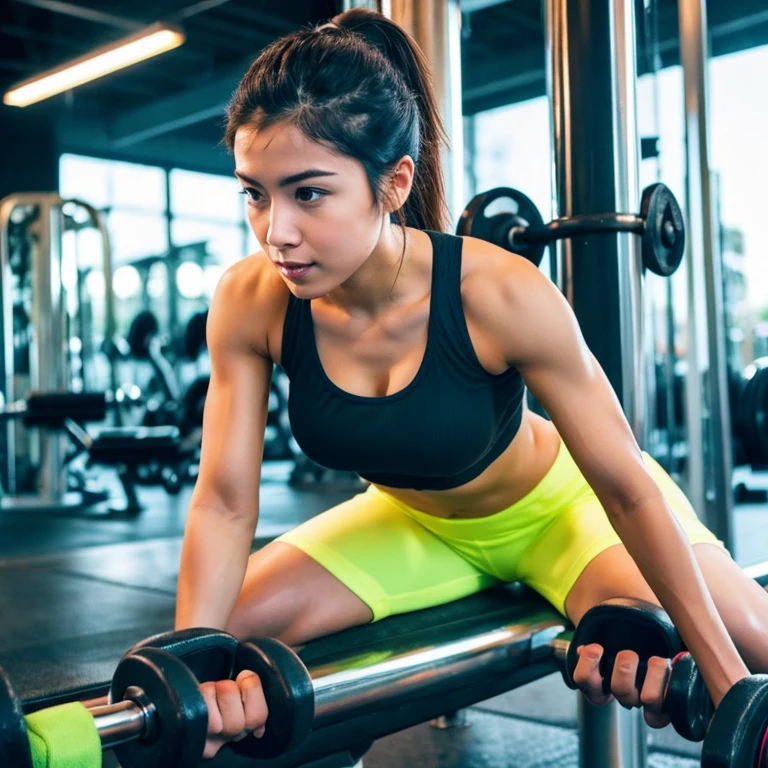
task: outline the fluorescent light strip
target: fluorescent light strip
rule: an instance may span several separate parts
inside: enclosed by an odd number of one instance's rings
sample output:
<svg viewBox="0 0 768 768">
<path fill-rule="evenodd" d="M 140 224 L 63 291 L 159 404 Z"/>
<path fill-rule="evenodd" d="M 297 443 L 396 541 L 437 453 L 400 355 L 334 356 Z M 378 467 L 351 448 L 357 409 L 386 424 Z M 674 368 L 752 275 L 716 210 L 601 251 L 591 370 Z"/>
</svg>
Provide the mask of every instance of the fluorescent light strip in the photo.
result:
<svg viewBox="0 0 768 768">
<path fill-rule="evenodd" d="M 162 23 L 156 23 L 131 36 L 94 51 L 69 63 L 40 74 L 18 85 L 4 95 L 3 102 L 7 105 L 25 107 L 78 86 L 180 46 L 184 41 L 184 34 L 178 29 Z"/>
</svg>

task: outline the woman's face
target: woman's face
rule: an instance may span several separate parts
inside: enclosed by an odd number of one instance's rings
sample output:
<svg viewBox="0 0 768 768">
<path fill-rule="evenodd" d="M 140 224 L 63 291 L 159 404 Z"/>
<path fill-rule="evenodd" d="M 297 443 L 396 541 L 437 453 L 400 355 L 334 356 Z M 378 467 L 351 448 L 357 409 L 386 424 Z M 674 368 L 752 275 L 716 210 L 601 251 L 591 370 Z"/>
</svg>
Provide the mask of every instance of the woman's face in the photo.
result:
<svg viewBox="0 0 768 768">
<path fill-rule="evenodd" d="M 260 131 L 245 127 L 237 131 L 234 144 L 237 176 L 247 197 L 248 219 L 255 236 L 293 293 L 300 298 L 315 298 L 326 294 L 343 283 L 360 268 L 377 246 L 386 214 L 373 201 L 373 197 L 362 163 L 335 153 L 320 144 L 308 139 L 292 124 L 278 124 Z"/>
</svg>

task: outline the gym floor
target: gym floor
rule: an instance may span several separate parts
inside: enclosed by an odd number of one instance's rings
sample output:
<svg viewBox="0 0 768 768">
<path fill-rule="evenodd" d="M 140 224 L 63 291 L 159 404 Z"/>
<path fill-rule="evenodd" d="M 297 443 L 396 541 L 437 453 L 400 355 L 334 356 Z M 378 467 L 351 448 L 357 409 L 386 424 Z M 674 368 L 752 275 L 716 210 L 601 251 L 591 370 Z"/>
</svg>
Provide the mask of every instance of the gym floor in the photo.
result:
<svg viewBox="0 0 768 768">
<path fill-rule="evenodd" d="M 170 629 L 180 548 L 190 488 L 173 498 L 156 488 L 140 488 L 140 497 L 148 508 L 136 519 L 96 511 L 87 515 L 45 515 L 17 512 L 0 513 L 0 614 L 4 619 L 0 643 L 0 659 L 12 650 L 23 675 L 24 664 L 51 665 L 51 673 L 66 686 L 77 688 L 76 672 L 68 677 L 67 666 L 76 667 L 78 651 L 108 634 L 127 648 L 144 637 Z M 576 694 L 565 687 L 558 675 L 553 675 L 473 707 L 466 713 L 469 726 L 440 730 L 424 724 L 377 741 L 364 759 L 365 768 L 397 768 L 416 765 L 426 768 L 530 768 L 556 765 L 562 768 L 577 766 Z M 261 515 L 255 549 L 305 519 L 349 497 L 349 490 L 297 491 L 286 486 L 287 466 L 267 463 L 261 493 Z M 739 504 L 735 518 L 736 549 L 740 564 L 748 565 L 765 559 L 762 531 L 768 530 L 768 511 L 765 504 Z M 683 741 L 670 729 L 649 732 L 650 767 L 658 768 L 696 768 L 699 746 Z M 91 662 L 104 667 L 102 679 L 110 678 L 116 660 L 91 655 Z M 223 755 L 205 763 L 213 768 L 246 764 Z M 118 766 L 113 755 L 105 755 L 104 768 Z M 23 680 L 17 684 L 27 692 Z"/>
</svg>

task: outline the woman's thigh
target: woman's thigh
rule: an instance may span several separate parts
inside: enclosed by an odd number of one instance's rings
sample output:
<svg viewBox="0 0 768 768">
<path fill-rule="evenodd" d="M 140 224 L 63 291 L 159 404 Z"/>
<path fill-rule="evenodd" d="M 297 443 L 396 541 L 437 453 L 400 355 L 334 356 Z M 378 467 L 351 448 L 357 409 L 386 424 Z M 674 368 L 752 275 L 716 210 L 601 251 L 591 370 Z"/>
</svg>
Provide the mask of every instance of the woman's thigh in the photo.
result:
<svg viewBox="0 0 768 768">
<path fill-rule="evenodd" d="M 482 571 L 382 496 L 369 491 L 361 494 L 307 521 L 251 556 L 244 584 L 235 611 L 243 635 L 259 624 L 259 615 L 266 612 L 280 624 L 294 627 L 288 634 L 319 636 L 373 620 L 442 604 L 467 596 L 498 583 L 498 579 Z"/>
<path fill-rule="evenodd" d="M 550 601 L 559 610 L 575 622 L 594 604 L 610 597 L 624 596 L 655 600 L 648 586 L 641 577 L 609 520 L 600 502 L 592 491 L 581 496 L 563 510 L 545 532 L 535 540 L 521 559 L 520 578 Z M 691 544 L 709 544 L 720 549 L 727 555 L 715 536 L 701 523 L 685 495 L 664 470 L 648 455 L 644 454 L 645 463 Z"/>
<path fill-rule="evenodd" d="M 721 546 L 708 543 L 693 544 L 693 551 L 715 605 L 730 635 L 748 667 L 754 673 L 768 673 L 768 593 L 746 575 Z M 569 617 L 576 624 L 586 611 L 603 600 L 618 597 L 640 598 L 659 605 L 659 602 L 623 545 L 617 545 L 603 552 L 589 563 L 567 597 L 566 608 Z"/>
</svg>

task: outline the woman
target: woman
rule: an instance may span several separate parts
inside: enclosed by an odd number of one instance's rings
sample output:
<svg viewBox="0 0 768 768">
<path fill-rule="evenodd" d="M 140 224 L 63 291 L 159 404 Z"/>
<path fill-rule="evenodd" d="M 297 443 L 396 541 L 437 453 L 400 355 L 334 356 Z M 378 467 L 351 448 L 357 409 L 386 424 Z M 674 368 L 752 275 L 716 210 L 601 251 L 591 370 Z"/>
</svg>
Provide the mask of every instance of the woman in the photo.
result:
<svg viewBox="0 0 768 768">
<path fill-rule="evenodd" d="M 218 626 L 240 637 L 275 636 L 292 645 L 386 616 L 454 600 L 502 581 L 521 580 L 540 592 L 575 624 L 592 605 L 614 596 L 644 598 L 665 607 L 699 664 L 715 703 L 749 670 L 768 670 L 768 596 L 743 574 L 713 535 L 699 521 L 682 492 L 649 456 L 640 452 L 609 382 L 586 346 L 567 301 L 532 264 L 483 241 L 446 235 L 447 219 L 440 165 L 444 136 L 423 54 L 401 29 L 381 15 L 355 9 L 326 25 L 293 33 L 268 46 L 245 75 L 230 106 L 226 136 L 247 201 L 249 222 L 264 250 L 230 267 L 217 289 L 207 324 L 212 373 L 205 413 L 200 473 L 189 511 L 180 570 L 176 627 Z M 298 527 L 249 557 L 258 511 L 259 472 L 272 363 L 282 364 L 291 380 L 289 412 L 295 436 L 309 457 L 332 468 L 356 471 L 371 482 L 368 491 Z M 246 673 L 238 680 L 203 686 L 210 712 L 208 757 L 227 741 L 261 729 L 267 713 L 257 677 Z M 669 663 L 653 661 L 642 696 L 649 724 L 664 725 L 659 706 Z M 600 647 L 582 648 L 576 679 L 592 702 L 604 701 L 598 671 Z M 641 704 L 633 682 L 637 658 L 628 653 L 616 666 L 612 690 L 627 707 Z M 551 423 L 526 409 L 525 385 L 546 409 Z"/>
</svg>

